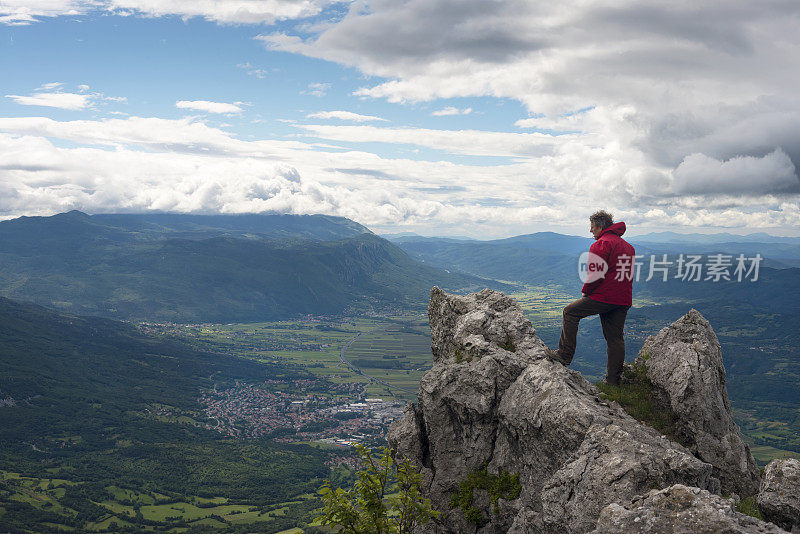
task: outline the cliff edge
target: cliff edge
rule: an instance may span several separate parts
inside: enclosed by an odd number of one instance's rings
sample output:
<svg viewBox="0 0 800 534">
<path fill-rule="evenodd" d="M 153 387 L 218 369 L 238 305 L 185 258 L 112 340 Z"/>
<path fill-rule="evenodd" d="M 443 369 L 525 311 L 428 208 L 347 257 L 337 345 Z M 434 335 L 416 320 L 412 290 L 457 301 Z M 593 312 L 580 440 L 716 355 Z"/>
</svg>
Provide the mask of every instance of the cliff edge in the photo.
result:
<svg viewBox="0 0 800 534">
<path fill-rule="evenodd" d="M 453 533 L 471 532 L 488 533 L 584 533 L 596 530 L 601 513 L 609 504 L 626 505 L 651 491 L 676 486 L 694 488 L 718 500 L 724 486 L 751 489 L 759 483 L 750 452 L 743 446 L 731 418 L 721 357 L 697 358 L 711 346 L 697 343 L 684 353 L 706 365 L 699 374 L 711 377 L 702 393 L 715 395 L 697 418 L 725 422 L 684 447 L 630 416 L 617 403 L 604 400 L 597 388 L 578 373 L 546 358 L 547 349 L 515 300 L 491 289 L 464 296 L 449 295 L 434 286 L 428 308 L 434 364 L 421 380 L 418 398 L 390 428 L 388 439 L 391 447 L 421 468 L 425 493 L 442 515 L 437 521 L 424 527 L 424 532 Z M 691 324 L 701 326 L 693 335 L 716 340 L 709 324 L 697 321 L 693 311 Z M 678 419 L 682 432 L 693 429 L 693 414 L 680 412 Z M 662 358 L 657 342 L 649 346 L 648 368 Z M 722 440 L 720 454 L 714 454 L 714 439 Z M 658 334 L 666 337 L 672 325 Z M 691 368 L 683 374 L 694 378 Z M 664 392 L 664 403 L 672 398 Z M 742 516 L 731 509 L 731 517 Z"/>
</svg>

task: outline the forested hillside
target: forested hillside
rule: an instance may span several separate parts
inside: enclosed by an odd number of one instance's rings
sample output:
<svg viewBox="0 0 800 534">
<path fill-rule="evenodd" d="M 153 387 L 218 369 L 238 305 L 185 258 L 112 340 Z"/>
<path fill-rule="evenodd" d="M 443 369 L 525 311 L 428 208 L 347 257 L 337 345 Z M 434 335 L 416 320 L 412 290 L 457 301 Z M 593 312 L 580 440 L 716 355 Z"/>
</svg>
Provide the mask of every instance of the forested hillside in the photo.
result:
<svg viewBox="0 0 800 534">
<path fill-rule="evenodd" d="M 179 343 L 144 337 L 130 326 L 110 320 L 60 315 L 39 307 L 0 298 L 0 526 L 44 531 L 56 524 L 83 530 L 98 522 L 145 526 L 160 524 L 139 514 L 141 506 L 172 503 L 223 504 L 247 511 L 255 505 L 262 511 L 313 490 L 329 471 L 324 465 L 326 454 L 308 446 L 288 446 L 266 440 L 236 441 L 204 428 L 205 419 L 196 404 L 200 388 L 223 387 L 238 380 L 296 379 L 308 376 L 305 371 L 223 355 L 195 351 Z M 270 524 L 269 528 L 293 526 L 309 509 L 302 499 L 287 509 L 286 518 Z M 29 483 L 43 484 L 35 494 Z M 117 515 L 109 519 L 109 511 L 117 510 Z"/>
<path fill-rule="evenodd" d="M 21 218 L 0 223 L 0 295 L 50 306 L 67 312 L 133 320 L 186 322 L 218 322 L 268 320 L 305 314 L 324 315 L 356 310 L 370 312 L 410 308 L 424 309 L 430 287 L 436 285 L 453 289 L 479 289 L 486 286 L 503 287 L 496 283 L 418 263 L 396 246 L 347 219 L 329 217 L 273 216 L 112 215 L 90 216 L 76 211 L 47 218 Z"/>
</svg>

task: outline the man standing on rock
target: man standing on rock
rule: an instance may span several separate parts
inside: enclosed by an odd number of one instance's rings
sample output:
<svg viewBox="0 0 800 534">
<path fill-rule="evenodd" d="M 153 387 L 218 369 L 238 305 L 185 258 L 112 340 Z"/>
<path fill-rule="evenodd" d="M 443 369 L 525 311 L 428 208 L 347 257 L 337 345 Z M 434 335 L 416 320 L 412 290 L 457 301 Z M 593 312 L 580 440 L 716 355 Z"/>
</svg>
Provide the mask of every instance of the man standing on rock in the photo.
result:
<svg viewBox="0 0 800 534">
<path fill-rule="evenodd" d="M 612 215 L 601 209 L 590 216 L 590 230 L 596 241 L 591 245 L 586 263 L 587 279 L 582 288 L 583 297 L 566 306 L 563 311 L 563 323 L 558 350 L 549 352 L 549 358 L 567 366 L 571 363 L 576 347 L 579 319 L 599 313 L 603 334 L 607 342 L 607 384 L 619 386 L 625 355 L 623 329 L 627 313 L 632 304 L 632 290 L 635 249 L 621 237 L 627 229 L 624 222 L 613 223 Z"/>
</svg>

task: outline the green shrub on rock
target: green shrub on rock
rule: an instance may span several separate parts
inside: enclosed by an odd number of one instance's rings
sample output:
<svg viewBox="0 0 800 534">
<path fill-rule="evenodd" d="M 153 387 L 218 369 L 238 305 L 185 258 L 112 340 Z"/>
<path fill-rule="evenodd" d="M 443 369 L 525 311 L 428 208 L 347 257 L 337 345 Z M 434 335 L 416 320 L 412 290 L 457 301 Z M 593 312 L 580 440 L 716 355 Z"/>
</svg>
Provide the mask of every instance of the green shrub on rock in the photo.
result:
<svg viewBox="0 0 800 534">
<path fill-rule="evenodd" d="M 384 447 L 379 458 L 373 457 L 371 451 L 360 444 L 357 449 L 364 466 L 357 474 L 357 480 L 353 489 L 334 488 L 328 480 L 318 491 L 324 504 L 316 521 L 323 525 L 334 527 L 339 534 L 409 534 L 416 525 L 425 525 L 430 519 L 438 517 L 439 512 L 432 509 L 430 500 L 422 496 L 420 491 L 421 477 L 416 467 L 406 459 L 396 464 L 390 449 Z"/>
<path fill-rule="evenodd" d="M 499 514 L 498 502 L 500 497 L 506 500 L 513 500 L 519 497 L 521 490 L 518 473 L 513 475 L 504 470 L 499 474 L 488 474 L 486 464 L 480 470 L 469 473 L 466 479 L 460 483 L 457 492 L 452 495 L 450 504 L 452 508 L 460 508 L 468 521 L 478 526 L 484 522 L 484 513 L 473 504 L 473 493 L 476 489 L 486 491 L 489 495 L 492 506 L 492 510 L 495 514 Z"/>
</svg>

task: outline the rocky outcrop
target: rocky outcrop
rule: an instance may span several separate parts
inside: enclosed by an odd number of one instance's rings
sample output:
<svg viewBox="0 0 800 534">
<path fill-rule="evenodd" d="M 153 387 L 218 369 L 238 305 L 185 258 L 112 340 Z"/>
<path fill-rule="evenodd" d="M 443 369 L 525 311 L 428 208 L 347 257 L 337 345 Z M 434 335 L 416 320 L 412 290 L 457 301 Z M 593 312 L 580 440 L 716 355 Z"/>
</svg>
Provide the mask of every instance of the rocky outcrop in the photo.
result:
<svg viewBox="0 0 800 534">
<path fill-rule="evenodd" d="M 665 489 L 651 491 L 647 494 L 636 498 L 626 505 L 612 504 L 603 509 L 597 522 L 597 527 L 592 534 L 703 534 L 766 533 L 785 534 L 783 530 L 774 525 L 766 523 L 735 511 L 733 500 L 723 498 L 701 489 L 679 485 L 674 485 Z"/>
<path fill-rule="evenodd" d="M 449 295 L 435 286 L 431 292 L 428 314 L 431 331 L 431 343 L 434 363 L 448 363 L 454 360 L 478 360 L 487 355 L 496 353 L 499 348 L 521 360 L 532 361 L 539 358 L 547 346 L 536 336 L 535 331 L 516 301 L 498 292 L 487 290 L 461 297 Z"/>
<path fill-rule="evenodd" d="M 774 460 L 766 466 L 757 501 L 760 510 L 765 519 L 774 523 L 792 532 L 800 533 L 800 461 L 796 459 L 783 459 L 781 460 Z"/>
<path fill-rule="evenodd" d="M 743 442 L 733 418 L 730 403 L 725 385 L 726 377 L 719 341 L 707 320 L 693 308 L 684 316 L 645 341 L 637 361 L 646 367 L 648 378 L 661 393 L 664 399 L 676 416 L 676 435 L 697 457 L 714 466 L 714 476 L 721 480 L 723 493 L 736 493 L 743 497 L 755 495 L 759 487 L 759 471 L 748 446 Z"/>
<path fill-rule="evenodd" d="M 388 438 L 393 449 L 422 468 L 424 491 L 443 514 L 435 524 L 425 525 L 424 532 L 454 532 L 580 533 L 592 531 L 602 510 L 611 503 L 626 503 L 652 489 L 681 484 L 719 493 L 721 485 L 712 465 L 697 458 L 689 450 L 630 417 L 618 404 L 602 401 L 596 388 L 578 373 L 546 358 L 547 349 L 514 300 L 491 290 L 465 296 L 449 295 L 434 287 L 429 307 L 434 364 L 421 381 L 417 404 L 409 406 L 402 417 L 391 426 Z M 488 473 L 518 474 L 521 492 L 508 500 L 497 498 L 497 507 L 487 506 L 490 498 L 484 490 L 474 489 L 474 502 L 481 511 L 476 521 L 470 522 L 459 508 L 451 509 L 451 498 L 468 475 L 485 468 Z"/>
</svg>

